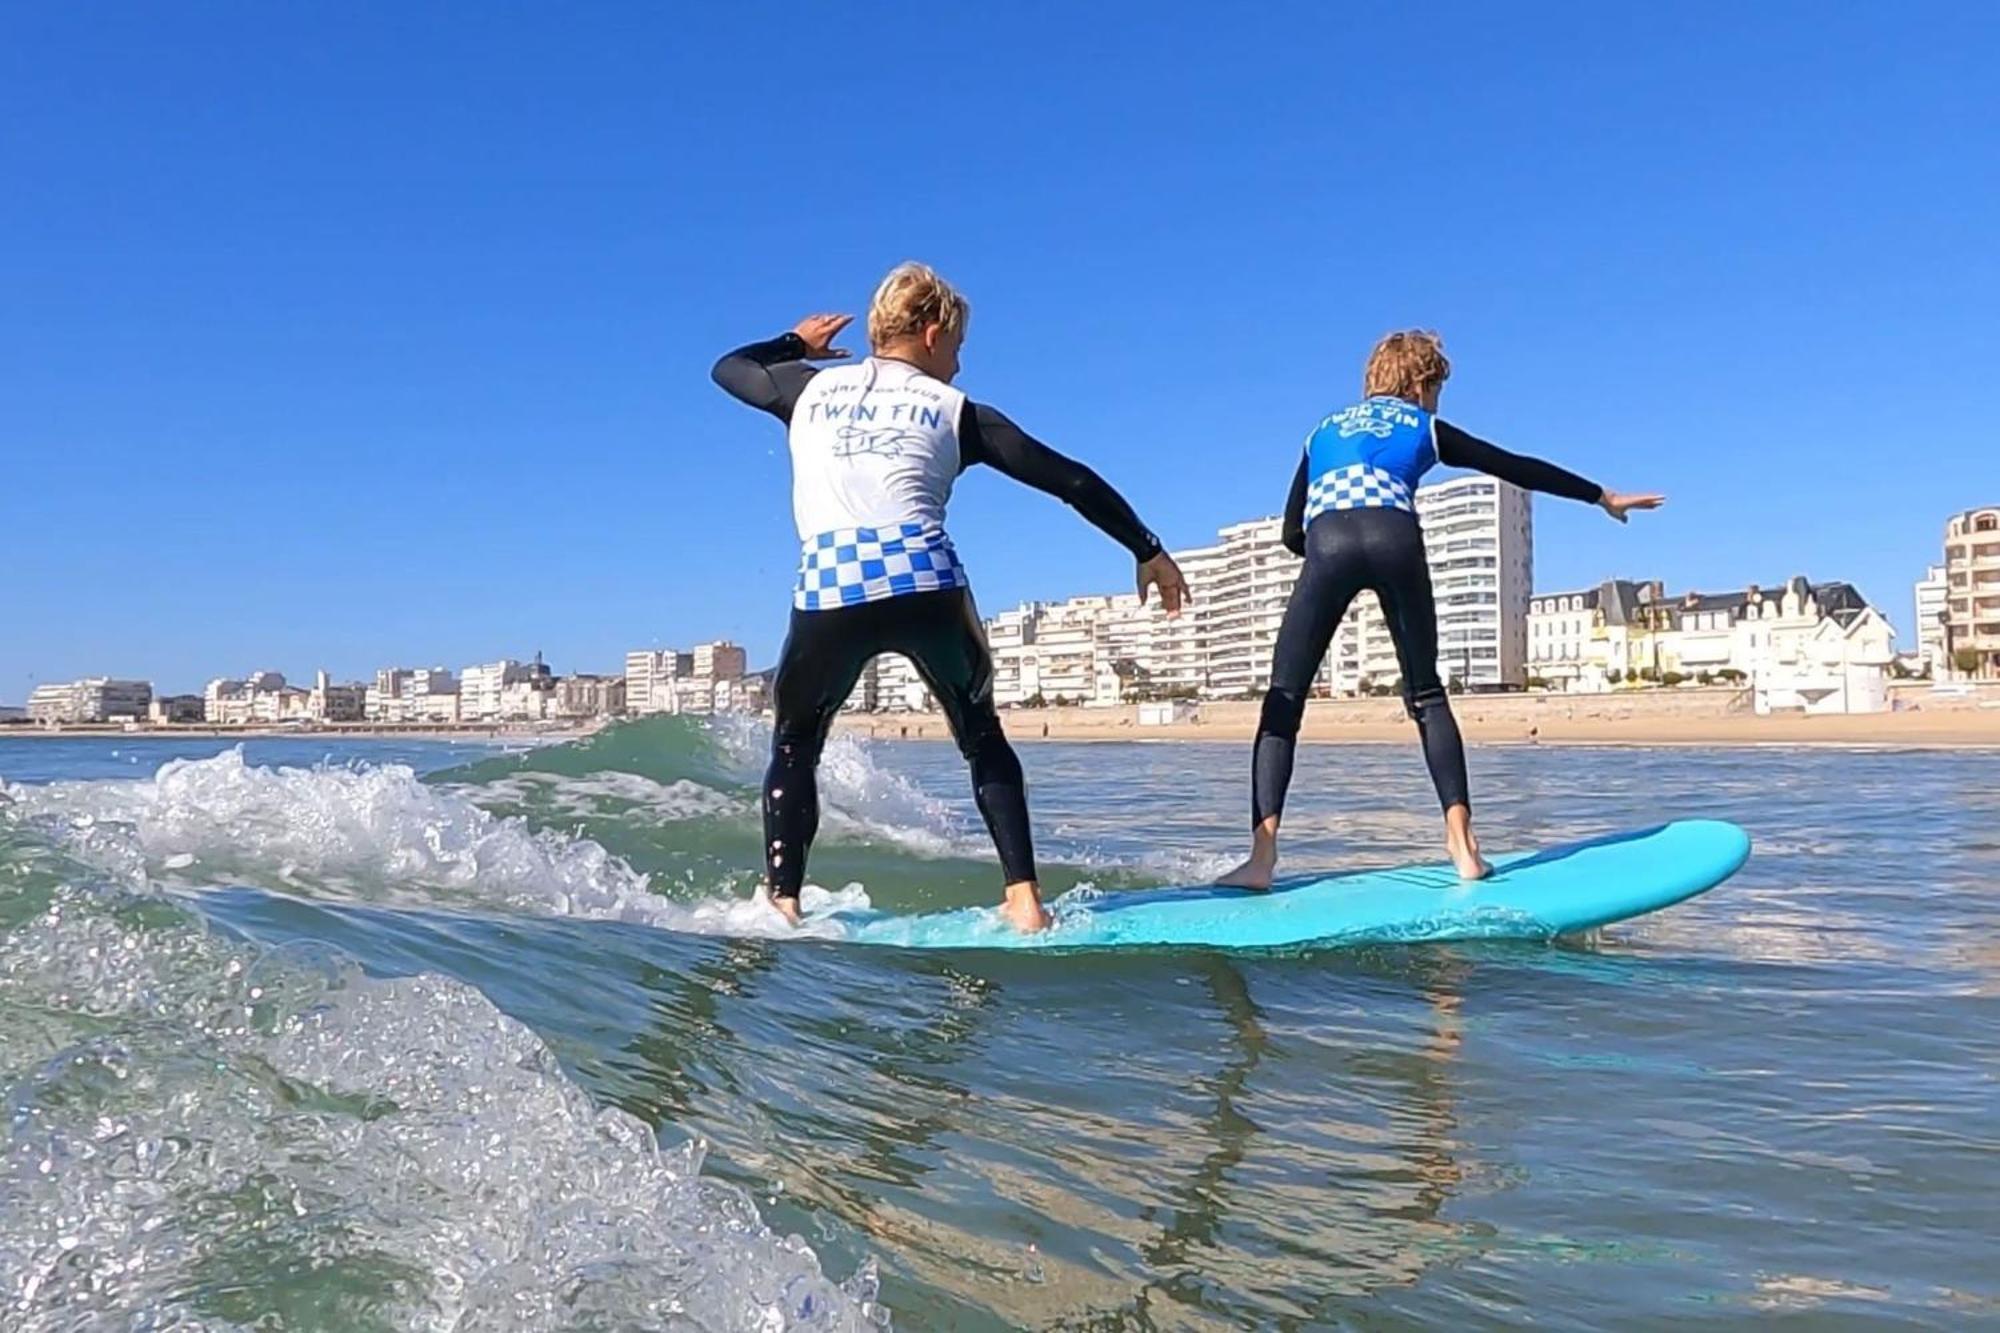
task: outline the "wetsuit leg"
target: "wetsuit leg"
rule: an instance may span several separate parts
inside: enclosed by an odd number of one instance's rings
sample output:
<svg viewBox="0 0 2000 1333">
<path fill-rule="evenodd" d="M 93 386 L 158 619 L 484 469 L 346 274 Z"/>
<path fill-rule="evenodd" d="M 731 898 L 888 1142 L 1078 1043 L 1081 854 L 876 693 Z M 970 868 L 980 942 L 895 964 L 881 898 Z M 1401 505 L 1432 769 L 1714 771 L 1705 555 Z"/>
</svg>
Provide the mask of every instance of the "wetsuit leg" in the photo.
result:
<svg viewBox="0 0 2000 1333">
<path fill-rule="evenodd" d="M 774 896 L 796 898 L 804 881 L 807 858 L 820 821 L 816 769 L 830 726 L 867 662 L 881 650 L 883 612 L 894 600 L 819 611 L 794 611 L 773 684 L 775 715 L 771 755 L 762 793 L 766 882 Z"/>
<path fill-rule="evenodd" d="M 1308 530 L 1305 562 L 1291 595 L 1275 646 L 1271 684 L 1264 700 L 1253 754 L 1252 827 L 1281 814 L 1294 768 L 1296 739 L 1313 681 L 1321 666 L 1331 639 L 1364 578 L 1367 568 L 1343 514 L 1322 515 Z"/>
<path fill-rule="evenodd" d="M 1383 510 L 1381 514 L 1408 520 L 1402 524 L 1375 524 L 1379 531 L 1370 545 L 1371 585 L 1377 593 L 1402 669 L 1404 706 L 1418 727 L 1425 759 L 1442 808 L 1469 803 L 1469 780 L 1461 735 L 1437 669 L 1437 629 L 1433 591 L 1420 528 L 1413 518 L 1398 511 Z"/>
<path fill-rule="evenodd" d="M 993 702 L 993 669 L 990 651 L 970 592 L 959 589 L 896 598 L 922 613 L 904 618 L 890 638 L 890 649 L 908 656 L 934 695 L 969 766 L 976 803 L 990 832 L 1008 884 L 1037 879 L 1022 767 L 1003 730 Z"/>
</svg>

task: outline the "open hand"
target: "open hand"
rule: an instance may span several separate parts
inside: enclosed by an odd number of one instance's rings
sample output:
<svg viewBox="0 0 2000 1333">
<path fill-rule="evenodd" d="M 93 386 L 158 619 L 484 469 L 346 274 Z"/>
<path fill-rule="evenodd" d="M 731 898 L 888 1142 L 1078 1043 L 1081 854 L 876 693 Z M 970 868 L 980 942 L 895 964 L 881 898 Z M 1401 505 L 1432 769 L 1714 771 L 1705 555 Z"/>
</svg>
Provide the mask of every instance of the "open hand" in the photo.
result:
<svg viewBox="0 0 2000 1333">
<path fill-rule="evenodd" d="M 1664 504 L 1666 497 L 1658 493 L 1636 494 L 1621 494 L 1608 490 L 1603 490 L 1598 504 L 1609 516 L 1622 523 L 1626 522 L 1631 511 L 1657 509 Z"/>
<path fill-rule="evenodd" d="M 832 347 L 831 342 L 854 320 L 852 315 L 824 313 L 809 316 L 798 322 L 793 331 L 806 345 L 805 359 L 812 360 L 849 358 L 850 354 L 846 349 Z"/>
<path fill-rule="evenodd" d="M 1169 617 L 1177 617 L 1190 596 L 1184 576 L 1171 556 L 1163 551 L 1138 567 L 1138 593 L 1142 606 L 1146 603 L 1150 590 L 1157 589 L 1161 606 Z"/>
</svg>

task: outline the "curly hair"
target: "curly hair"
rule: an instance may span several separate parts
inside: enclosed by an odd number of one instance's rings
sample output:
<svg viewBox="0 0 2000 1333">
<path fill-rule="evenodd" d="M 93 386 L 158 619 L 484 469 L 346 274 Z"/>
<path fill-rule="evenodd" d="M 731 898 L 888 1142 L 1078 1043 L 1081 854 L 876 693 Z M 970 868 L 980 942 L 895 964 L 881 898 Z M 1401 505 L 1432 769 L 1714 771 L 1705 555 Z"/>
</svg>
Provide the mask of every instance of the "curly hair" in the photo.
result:
<svg viewBox="0 0 2000 1333">
<path fill-rule="evenodd" d="M 1365 396 L 1391 396 L 1414 402 L 1418 401 L 1426 389 L 1443 384 L 1450 376 L 1450 363 L 1443 351 L 1441 338 L 1435 331 L 1407 330 L 1389 333 L 1376 344 L 1366 363 L 1363 392 Z"/>
<path fill-rule="evenodd" d="M 881 282 L 872 299 L 867 322 L 868 337 L 872 346 L 879 347 L 896 338 L 921 333 L 928 325 L 938 325 L 948 332 L 963 334 L 969 318 L 969 302 L 930 266 L 911 260 L 894 267 Z"/>
</svg>

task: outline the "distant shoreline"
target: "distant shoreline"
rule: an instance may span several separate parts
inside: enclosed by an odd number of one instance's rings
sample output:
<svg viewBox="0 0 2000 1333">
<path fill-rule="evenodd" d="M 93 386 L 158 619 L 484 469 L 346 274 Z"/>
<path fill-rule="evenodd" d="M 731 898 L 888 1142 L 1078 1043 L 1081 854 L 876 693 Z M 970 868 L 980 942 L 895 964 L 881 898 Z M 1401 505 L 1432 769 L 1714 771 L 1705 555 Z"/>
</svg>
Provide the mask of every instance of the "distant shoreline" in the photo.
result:
<svg viewBox="0 0 2000 1333">
<path fill-rule="evenodd" d="M 1904 701 L 1893 711 L 1864 714 L 1754 714 L 1739 694 L 1718 692 L 1708 697 L 1628 695 L 1462 696 L 1453 702 L 1465 738 L 1474 745 L 1742 747 L 1766 746 L 1887 747 L 1968 750 L 2000 749 L 2000 707 L 1978 701 Z M 1014 741 L 1113 742 L 1205 741 L 1248 745 L 1255 735 L 1260 709 L 1254 702 L 1201 704 L 1197 718 L 1163 725 L 1140 725 L 1135 707 L 1002 710 L 1003 726 Z M 1413 744 L 1416 733 L 1397 700 L 1315 700 L 1309 707 L 1298 739 L 1315 744 Z M 843 714 L 836 732 L 882 740 L 947 741 L 951 734 L 941 714 Z"/>
<path fill-rule="evenodd" d="M 32 724 L 0 725 L 0 739 L 110 739 L 143 740 L 179 739 L 226 740 L 315 739 L 386 740 L 395 739 L 484 741 L 539 740 L 556 742 L 580 739 L 602 728 L 604 722 L 595 720 L 581 724 L 537 727 L 521 725 L 405 726 L 374 724 L 334 724 L 309 727 L 262 726 L 246 727 L 213 727 L 202 724 L 142 726 L 129 729 L 115 724 L 69 724 L 53 728 Z"/>
<path fill-rule="evenodd" d="M 1948 698 L 1913 689 L 1896 694 L 1893 710 L 1868 714 L 1756 715 L 1741 690 L 1677 690 L 1585 695 L 1465 695 L 1454 699 L 1454 710 L 1467 740 L 1476 745 L 1723 747 L 1760 746 L 1889 747 L 1952 750 L 2000 749 L 2000 690 Z M 374 723 L 286 726 L 213 727 L 202 724 L 125 727 L 109 724 L 70 725 L 55 729 L 17 723 L 0 726 L 0 738 L 244 741 L 325 739 L 559 743 L 584 738 L 615 722 L 590 719 L 566 724 L 383 725 Z M 1163 725 L 1140 725 L 1137 706 L 1010 708 L 1000 711 L 1007 734 L 1018 742 L 1202 742 L 1248 744 L 1255 735 L 1260 705 L 1246 700 L 1200 704 L 1194 718 Z M 1299 739 L 1314 744 L 1410 744 L 1415 732 L 1396 699 L 1316 699 L 1309 705 Z M 949 741 L 949 727 L 937 713 L 847 713 L 836 719 L 835 732 L 880 740 Z"/>
</svg>

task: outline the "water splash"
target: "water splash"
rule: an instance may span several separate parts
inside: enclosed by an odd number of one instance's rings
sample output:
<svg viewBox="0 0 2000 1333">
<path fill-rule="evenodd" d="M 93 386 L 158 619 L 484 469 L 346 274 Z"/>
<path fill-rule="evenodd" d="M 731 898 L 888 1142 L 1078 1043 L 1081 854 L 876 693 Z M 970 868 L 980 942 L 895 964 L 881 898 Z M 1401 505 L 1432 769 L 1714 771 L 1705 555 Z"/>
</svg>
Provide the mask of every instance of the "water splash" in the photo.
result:
<svg viewBox="0 0 2000 1333">
<path fill-rule="evenodd" d="M 468 986 L 433 975 L 383 981 L 222 940 L 158 900 L 57 888 L 24 917 L 19 889 L 3 905 L 16 923 L 0 948 L 0 1075 L 7 1083 L 0 1177 L 0 1324 L 27 1333 L 95 1327 L 212 1328 L 251 1326 L 488 1330 L 673 1326 L 715 1330 L 860 1329 L 887 1325 L 870 1268 L 842 1285 L 828 1279 L 804 1241 L 771 1233 L 741 1189 L 700 1175 L 700 1150 L 662 1151 L 648 1126 L 619 1110 L 600 1108 L 564 1076 L 546 1045 Z"/>
<path fill-rule="evenodd" d="M 246 883 L 315 897 L 368 899 L 438 908 L 498 910 L 628 921 L 712 935 L 796 935 L 769 906 L 741 895 L 712 893 L 691 901 L 662 896 L 651 880 L 596 842 L 490 813 L 457 789 L 427 785 L 405 766 L 266 768 L 249 765 L 238 748 L 207 759 L 169 761 L 151 780 L 61 782 L 6 787 L 5 815 L 131 889 Z M 843 930 L 831 913 L 868 907 L 866 892 L 852 884 L 836 891 L 811 886 L 803 898 L 809 936 L 838 937 Z"/>
</svg>

